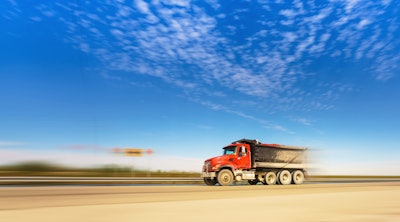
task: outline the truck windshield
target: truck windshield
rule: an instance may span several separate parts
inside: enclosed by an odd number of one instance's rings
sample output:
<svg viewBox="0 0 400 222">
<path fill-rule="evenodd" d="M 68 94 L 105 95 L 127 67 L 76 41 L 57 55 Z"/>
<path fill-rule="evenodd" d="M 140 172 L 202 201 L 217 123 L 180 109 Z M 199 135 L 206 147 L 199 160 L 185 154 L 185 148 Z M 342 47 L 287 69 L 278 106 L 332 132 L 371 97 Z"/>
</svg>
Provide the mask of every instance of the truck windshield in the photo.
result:
<svg viewBox="0 0 400 222">
<path fill-rule="evenodd" d="M 228 155 L 237 153 L 236 152 L 236 147 L 232 146 L 223 148 L 224 149 L 223 154 L 224 155 Z"/>
</svg>

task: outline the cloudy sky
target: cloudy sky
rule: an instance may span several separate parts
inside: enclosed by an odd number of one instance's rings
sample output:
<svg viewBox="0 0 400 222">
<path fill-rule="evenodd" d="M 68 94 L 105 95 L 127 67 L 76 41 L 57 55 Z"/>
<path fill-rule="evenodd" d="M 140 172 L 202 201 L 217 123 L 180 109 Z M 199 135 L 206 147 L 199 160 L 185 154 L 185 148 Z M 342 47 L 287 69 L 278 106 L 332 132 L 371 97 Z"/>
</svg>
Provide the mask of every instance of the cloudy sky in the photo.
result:
<svg viewBox="0 0 400 222">
<path fill-rule="evenodd" d="M 313 150 L 313 158 L 324 173 L 400 174 L 400 148 L 399 144 L 400 128 L 400 2 L 387 0 L 377 1 L 345 0 L 309 1 L 256 0 L 252 1 L 207 0 L 201 1 L 177 0 L 134 0 L 76 1 L 29 1 L 5 0 L 0 7 L 0 164 L 25 160 L 49 160 L 71 165 L 83 165 L 116 163 L 158 169 L 200 170 L 203 159 L 221 154 L 221 147 L 240 138 L 258 139 L 267 143 L 306 146 Z M 154 150 L 152 157 L 130 158 L 113 155 L 110 150 L 116 147 L 135 147 Z"/>
</svg>

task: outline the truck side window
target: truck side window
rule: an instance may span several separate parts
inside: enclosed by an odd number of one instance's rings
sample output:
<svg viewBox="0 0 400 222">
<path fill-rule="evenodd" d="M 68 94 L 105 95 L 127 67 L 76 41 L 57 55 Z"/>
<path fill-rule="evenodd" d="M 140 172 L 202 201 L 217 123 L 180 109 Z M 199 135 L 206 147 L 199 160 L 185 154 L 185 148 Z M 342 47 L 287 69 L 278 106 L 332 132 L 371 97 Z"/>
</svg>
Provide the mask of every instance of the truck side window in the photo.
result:
<svg viewBox="0 0 400 222">
<path fill-rule="evenodd" d="M 243 146 L 241 147 L 240 147 L 239 151 L 240 149 L 239 156 L 246 156 L 247 152 L 247 149 Z"/>
<path fill-rule="evenodd" d="M 236 152 L 236 147 L 231 147 L 233 146 L 229 147 L 225 147 L 224 150 L 223 155 L 229 155 L 237 153 Z"/>
</svg>

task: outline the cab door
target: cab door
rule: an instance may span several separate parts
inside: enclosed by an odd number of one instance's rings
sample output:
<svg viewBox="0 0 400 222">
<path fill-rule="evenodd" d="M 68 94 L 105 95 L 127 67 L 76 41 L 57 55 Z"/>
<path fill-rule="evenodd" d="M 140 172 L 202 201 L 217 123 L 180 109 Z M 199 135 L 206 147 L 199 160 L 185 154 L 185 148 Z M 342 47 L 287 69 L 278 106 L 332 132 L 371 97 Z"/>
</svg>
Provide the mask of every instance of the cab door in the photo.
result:
<svg viewBox="0 0 400 222">
<path fill-rule="evenodd" d="M 236 169 L 250 169 L 251 167 L 250 150 L 248 146 L 246 145 L 241 145 L 237 147 L 237 157 L 234 162 L 236 167 Z"/>
</svg>

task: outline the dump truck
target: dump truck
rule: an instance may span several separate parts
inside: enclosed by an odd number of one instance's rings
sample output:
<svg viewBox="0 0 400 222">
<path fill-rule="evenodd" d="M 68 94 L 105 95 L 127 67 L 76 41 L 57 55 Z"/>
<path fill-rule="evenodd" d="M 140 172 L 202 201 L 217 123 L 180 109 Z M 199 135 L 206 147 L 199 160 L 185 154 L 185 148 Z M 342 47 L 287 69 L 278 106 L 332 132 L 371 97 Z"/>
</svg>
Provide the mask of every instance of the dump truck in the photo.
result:
<svg viewBox="0 0 400 222">
<path fill-rule="evenodd" d="M 251 185 L 255 185 L 260 182 L 266 185 L 270 185 L 279 184 L 283 185 L 294 184 L 303 184 L 306 171 L 306 159 L 307 147 L 288 146 L 276 144 L 264 144 L 257 140 L 241 139 L 228 145 L 223 148 L 223 155 L 215 157 L 205 160 L 201 174 L 206 185 L 214 185 L 218 184 L 222 186 L 227 186 L 231 185 L 235 182 L 246 181 Z"/>
</svg>

